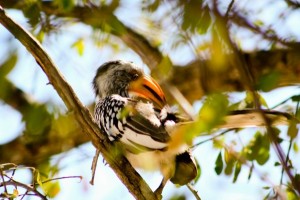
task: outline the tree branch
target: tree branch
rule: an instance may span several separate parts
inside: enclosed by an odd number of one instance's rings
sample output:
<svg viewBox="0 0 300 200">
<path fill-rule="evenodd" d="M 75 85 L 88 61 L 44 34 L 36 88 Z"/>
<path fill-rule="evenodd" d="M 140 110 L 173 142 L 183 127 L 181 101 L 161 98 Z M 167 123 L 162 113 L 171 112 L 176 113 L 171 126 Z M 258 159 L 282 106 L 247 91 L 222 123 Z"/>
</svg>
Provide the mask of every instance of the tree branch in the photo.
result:
<svg viewBox="0 0 300 200">
<path fill-rule="evenodd" d="M 45 196 L 42 194 L 36 189 L 28 185 L 24 184 L 23 183 L 12 180 L 8 181 L 6 181 L 0 182 L 0 187 L 7 186 L 21 187 L 22 188 L 26 190 L 28 191 L 26 192 L 32 192 L 33 194 L 34 195 L 38 197 L 43 200 L 47 200 L 46 196 Z"/>
<path fill-rule="evenodd" d="M 111 27 L 110 33 L 119 38 L 130 48 L 138 54 L 149 68 L 154 69 L 162 59 L 162 55 L 156 46 L 151 45 L 147 38 L 139 34 L 127 26 L 114 15 L 112 10 L 105 7 L 83 6 L 76 6 L 71 10 L 67 12 L 60 9 L 54 5 L 49 1 L 42 1 L 40 4 L 40 10 L 50 16 L 55 16 L 61 18 L 73 18 L 94 28 L 103 29 L 103 24 Z M 185 98 L 191 103 L 202 98 L 206 93 L 219 92 L 244 91 L 245 89 L 238 72 L 230 61 L 223 61 L 225 71 L 219 72 L 214 70 L 214 62 L 207 60 L 194 60 L 186 65 L 182 66 L 174 66 L 169 81 L 172 85 L 178 88 Z M 300 84 L 300 59 L 298 59 L 299 50 L 297 43 L 283 41 L 273 35 L 266 35 L 248 23 L 240 21 L 244 19 L 235 13 L 228 16 L 230 20 L 241 27 L 248 26 L 256 33 L 265 35 L 269 40 L 274 39 L 275 41 L 282 42 L 291 48 L 289 49 L 262 51 L 248 53 L 242 52 L 242 55 L 251 67 L 251 71 L 255 84 L 263 76 L 274 71 L 280 74 L 278 81 L 274 88 L 296 84 Z M 23 1 L 9 0 L 0 0 L 0 4 L 7 8 L 14 8 L 22 10 L 24 3 Z M 174 99 L 166 86 L 164 90 L 168 97 L 169 103 L 174 103 Z M 190 81 L 185 81 L 187 76 Z M 206 70 L 199 70 L 204 68 Z M 204 71 L 206 74 L 202 74 Z"/>
<path fill-rule="evenodd" d="M 118 37 L 129 47 L 138 54 L 146 65 L 152 69 L 156 67 L 162 60 L 162 56 L 160 52 L 157 48 L 152 46 L 148 40 L 140 34 L 128 27 L 115 16 L 110 9 L 105 6 L 101 7 L 89 6 L 75 6 L 71 11 L 67 12 L 63 11 L 58 8 L 51 2 L 43 1 L 41 4 L 41 10 L 50 15 L 54 15 L 58 17 L 69 17 L 77 19 L 84 23 L 93 27 L 103 30 L 104 24 L 110 26 L 110 33 Z"/>
<path fill-rule="evenodd" d="M 112 169 L 113 169 L 120 179 L 127 187 L 128 189 L 136 199 L 156 199 L 156 197 L 149 187 L 136 171 L 134 170 L 125 157 L 119 155 L 115 155 L 111 152 L 113 147 L 106 135 L 101 133 L 98 126 L 93 120 L 91 115 L 87 108 L 83 106 L 76 95 L 73 90 L 64 79 L 62 74 L 58 70 L 51 59 L 46 53 L 37 40 L 31 36 L 31 34 L 26 31 L 5 14 L 4 10 L 0 6 L 0 21 L 4 27 L 10 31 L 27 49 L 31 53 L 47 76 L 50 82 L 64 102 L 69 111 L 73 112 L 78 123 L 86 134 L 88 134 L 96 148 L 100 150 L 103 156 Z"/>
<path fill-rule="evenodd" d="M 290 180 L 292 185 L 297 192 L 297 195 L 300 195 L 300 187 L 295 175 L 287 165 L 285 161 L 286 156 L 278 140 L 278 136 L 274 130 L 272 126 L 271 120 L 267 117 L 264 111 L 262 110 L 260 100 L 259 102 L 259 97 L 255 88 L 255 84 L 253 75 L 250 70 L 250 65 L 244 59 L 239 49 L 235 43 L 230 37 L 228 29 L 228 23 L 227 19 L 223 17 L 217 7 L 217 0 L 214 0 L 214 13 L 218 21 L 222 22 L 217 24 L 218 30 L 224 39 L 226 44 L 233 53 L 233 62 L 236 63 L 236 67 L 240 75 L 247 90 L 251 92 L 254 98 L 255 106 L 258 110 L 266 126 L 268 136 L 270 141 L 273 145 L 274 149 L 281 164 L 286 173 Z"/>
</svg>

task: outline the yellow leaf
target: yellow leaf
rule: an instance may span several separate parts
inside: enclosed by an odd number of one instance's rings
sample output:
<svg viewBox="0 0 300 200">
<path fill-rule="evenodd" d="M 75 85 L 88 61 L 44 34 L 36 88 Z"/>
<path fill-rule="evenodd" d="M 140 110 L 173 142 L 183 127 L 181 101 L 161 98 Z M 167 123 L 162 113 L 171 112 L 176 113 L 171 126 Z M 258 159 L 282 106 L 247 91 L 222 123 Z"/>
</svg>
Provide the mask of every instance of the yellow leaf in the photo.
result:
<svg viewBox="0 0 300 200">
<path fill-rule="evenodd" d="M 84 42 L 85 41 L 81 38 L 79 39 L 73 43 L 71 47 L 76 49 L 79 55 L 82 56 L 84 52 L 84 45 L 85 47 Z"/>
<path fill-rule="evenodd" d="M 19 194 L 18 190 L 16 189 L 13 190 L 12 198 L 17 198 Z"/>
<path fill-rule="evenodd" d="M 44 184 L 45 190 L 48 197 L 53 198 L 60 192 L 60 186 L 59 182 L 55 181 L 57 182 L 48 182 Z"/>
</svg>

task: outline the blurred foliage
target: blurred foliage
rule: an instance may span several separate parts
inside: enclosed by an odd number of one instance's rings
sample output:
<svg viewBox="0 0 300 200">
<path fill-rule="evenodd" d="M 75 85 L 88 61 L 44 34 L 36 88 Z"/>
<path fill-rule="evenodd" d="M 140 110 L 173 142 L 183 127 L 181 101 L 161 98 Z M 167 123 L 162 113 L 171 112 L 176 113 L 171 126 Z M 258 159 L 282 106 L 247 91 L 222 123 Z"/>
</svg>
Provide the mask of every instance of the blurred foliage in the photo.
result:
<svg viewBox="0 0 300 200">
<path fill-rule="evenodd" d="M 258 164 L 262 165 L 266 163 L 269 158 L 270 142 L 268 136 L 259 132 L 256 132 L 256 133 L 252 139 L 247 146 L 244 147 L 243 151 L 242 151 L 245 158 L 250 161 L 254 161 L 255 160 Z"/>
<path fill-rule="evenodd" d="M 198 134 L 204 132 L 209 132 L 223 121 L 224 117 L 227 113 L 227 108 L 229 104 L 229 102 L 227 96 L 223 94 L 216 94 L 218 93 L 207 96 L 199 112 L 197 124 L 195 128 L 197 129 Z"/>
<path fill-rule="evenodd" d="M 52 174 L 51 177 L 43 175 L 40 171 L 35 168 L 31 167 L 18 166 L 11 163 L 5 164 L 0 164 L 0 179 L 1 181 L 0 188 L 4 190 L 0 194 L 1 199 L 22 199 L 32 197 L 36 197 L 39 199 L 43 199 L 54 198 L 60 191 L 60 184 L 55 180 L 62 179 L 73 178 L 77 178 L 81 179 L 81 177 L 79 176 L 55 178 L 53 177 L 57 174 Z M 18 175 L 25 172 L 29 174 L 31 177 L 30 183 L 23 183 L 24 180 L 19 181 Z M 47 173 L 48 175 L 48 170 Z"/>
<path fill-rule="evenodd" d="M 273 71 L 260 77 L 260 80 L 258 82 L 257 89 L 261 90 L 265 92 L 271 91 L 273 89 L 277 86 L 279 81 L 280 75 L 280 73 L 276 71 Z"/>
<path fill-rule="evenodd" d="M 173 146 L 179 145 L 183 140 L 192 145 L 200 136 L 207 135 L 216 153 L 213 171 L 220 176 L 224 175 L 229 177 L 237 184 L 242 170 L 249 170 L 247 179 L 251 179 L 252 175 L 260 176 L 257 170 L 275 161 L 270 159 L 274 153 L 267 130 L 256 129 L 250 132 L 248 137 L 243 138 L 241 129 L 227 130 L 216 130 L 230 110 L 257 109 L 257 102 L 264 108 L 270 109 L 262 92 L 271 92 L 276 88 L 291 84 L 284 79 L 286 74 L 293 74 L 292 84 L 299 83 L 299 59 L 297 35 L 284 26 L 289 16 L 299 11 L 300 5 L 293 1 L 280 1 L 286 8 L 280 13 L 275 13 L 271 25 L 262 18 L 265 7 L 256 10 L 246 2 L 244 6 L 233 1 L 232 8 L 225 1 L 179 0 L 172 1 L 144 0 L 134 5 L 137 7 L 126 7 L 128 2 L 116 0 L 56 0 L 42 1 L 36 0 L 10 1 L 0 0 L 0 4 L 9 9 L 19 10 L 26 20 L 30 30 L 38 40 L 46 44 L 53 49 L 57 49 L 62 35 L 69 34 L 69 27 L 83 24 L 91 30 L 91 35 L 87 35 L 80 30 L 73 32 L 75 38 L 69 47 L 74 49 L 83 58 L 90 53 L 89 48 L 90 43 L 97 50 L 109 46 L 115 53 L 130 48 L 145 62 L 149 58 L 156 67 L 149 67 L 153 76 L 163 82 L 186 74 L 176 74 L 175 60 L 188 69 L 192 69 L 189 63 L 200 60 L 209 60 L 205 64 L 197 66 L 199 71 L 193 71 L 191 75 L 201 74 L 197 83 L 190 76 L 184 77 L 185 82 L 193 82 L 192 87 L 187 86 L 189 93 L 197 92 L 194 87 L 199 83 L 205 97 L 196 100 L 201 106 L 196 116 L 196 123 L 182 128 L 178 131 Z M 45 181 L 54 177 L 60 170 L 57 166 L 50 163 L 50 156 L 67 150 L 87 141 L 78 138 L 80 130 L 71 113 L 65 113 L 64 109 L 50 101 L 40 102 L 34 100 L 32 92 L 21 89 L 8 77 L 22 59 L 14 45 L 6 45 L 5 56 L 1 57 L 0 78 L 0 101 L 10 106 L 22 115 L 24 128 L 18 136 L 33 155 L 49 150 L 48 156 L 36 161 L 34 169 L 30 168 L 32 175 L 32 188 L 36 193 L 39 186 L 47 197 L 54 198 L 63 188 L 57 181 L 46 182 Z M 234 63 L 233 48 L 230 39 L 243 51 L 244 40 L 248 41 L 252 38 L 251 47 L 253 52 L 261 50 L 270 51 L 282 48 L 295 50 L 296 53 L 286 56 L 276 55 L 280 62 L 266 64 L 270 68 L 264 68 L 259 62 L 249 63 L 249 72 L 256 95 L 251 91 L 246 91 L 244 97 L 236 102 L 229 91 L 242 91 L 251 86 L 240 85 L 237 79 L 241 79 Z M 299 152 L 300 94 L 289 97 L 283 94 L 284 101 L 274 106 L 291 115 L 293 119 L 289 122 L 287 130 L 270 127 L 276 132 L 277 142 L 284 147 L 286 163 L 297 183 L 299 183 L 298 166 L 293 165 Z M 277 183 L 288 199 L 299 199 L 299 192 L 283 172 L 277 176 L 285 181 Z M 278 196 L 277 185 L 267 183 L 264 193 L 267 200 Z M 205 84 L 207 80 L 222 80 L 227 77 L 235 77 L 229 81 L 221 82 L 221 88 L 216 81 L 208 82 L 218 88 L 213 91 L 206 89 Z M 16 189 L 0 194 L 0 197 L 13 199 L 24 195 Z M 1 172 L 13 170 L 17 172 L 19 168 L 14 165 L 0 165 Z M 122 12 L 136 13 L 143 17 L 133 20 L 127 19 Z M 199 172 L 201 165 L 207 165 L 206 156 L 197 155 Z M 276 159 L 274 167 L 283 167 L 283 163 Z M 185 195 L 174 195 L 173 199 L 186 199 Z M 57 37 L 56 43 L 51 44 L 51 36 Z M 279 29 L 285 29 L 287 33 L 283 37 Z M 187 49 L 193 55 L 185 56 Z M 213 79 L 212 72 L 217 74 L 217 79 Z M 269 60 L 264 53 L 263 61 Z M 88 66 L 84 66 L 84 70 L 88 70 Z M 63 58 L 65 52 L 60 52 Z M 67 57 L 68 62 L 73 57 Z M 201 146 L 196 144 L 194 148 Z"/>
</svg>

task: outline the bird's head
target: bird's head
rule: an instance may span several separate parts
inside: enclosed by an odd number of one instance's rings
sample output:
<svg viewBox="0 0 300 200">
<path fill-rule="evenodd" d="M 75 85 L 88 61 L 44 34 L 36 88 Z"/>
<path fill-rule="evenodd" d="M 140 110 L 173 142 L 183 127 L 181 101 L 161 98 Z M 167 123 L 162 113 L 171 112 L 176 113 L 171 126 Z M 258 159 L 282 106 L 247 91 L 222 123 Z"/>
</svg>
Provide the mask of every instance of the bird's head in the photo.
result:
<svg viewBox="0 0 300 200">
<path fill-rule="evenodd" d="M 131 62 L 127 62 L 119 60 L 107 62 L 100 66 L 93 81 L 93 84 L 96 96 L 101 99 L 114 94 L 117 94 L 123 97 L 126 97 L 142 99 L 153 102 L 159 108 L 163 108 L 166 104 L 165 96 L 161 88 L 155 80 L 149 76 L 143 73 L 144 72 Z"/>
</svg>

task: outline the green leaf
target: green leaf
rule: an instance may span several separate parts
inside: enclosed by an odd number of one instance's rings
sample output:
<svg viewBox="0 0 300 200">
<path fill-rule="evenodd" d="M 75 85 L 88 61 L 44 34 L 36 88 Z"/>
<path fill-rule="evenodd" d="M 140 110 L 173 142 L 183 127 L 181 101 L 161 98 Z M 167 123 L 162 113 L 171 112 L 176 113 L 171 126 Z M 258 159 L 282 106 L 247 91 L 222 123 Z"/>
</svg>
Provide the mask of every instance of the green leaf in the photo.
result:
<svg viewBox="0 0 300 200">
<path fill-rule="evenodd" d="M 264 25 L 264 22 L 260 20 L 255 20 L 254 23 L 255 26 L 259 26 L 259 27 Z"/>
<path fill-rule="evenodd" d="M 168 56 L 164 56 L 162 60 L 154 70 L 152 70 L 152 73 L 153 77 L 157 77 L 159 80 L 166 79 L 171 75 L 172 70 L 173 66 L 171 61 L 169 57 Z"/>
<path fill-rule="evenodd" d="M 268 160 L 270 155 L 269 156 L 270 144 L 269 139 L 267 135 L 262 133 L 258 131 L 256 133 L 247 146 L 244 147 L 243 152 L 244 156 L 250 161 L 256 160 L 258 164 L 262 165 Z"/>
<path fill-rule="evenodd" d="M 281 166 L 281 163 L 280 162 L 276 162 L 275 161 L 274 166 Z"/>
<path fill-rule="evenodd" d="M 251 179 L 254 167 L 254 163 L 252 162 L 251 161 L 251 166 L 249 170 L 248 179 L 249 181 Z"/>
<path fill-rule="evenodd" d="M 42 43 L 44 41 L 45 35 L 45 31 L 44 33 L 43 29 L 41 29 L 36 36 L 36 37 L 38 40 L 38 41 Z"/>
<path fill-rule="evenodd" d="M 254 105 L 254 100 L 253 93 L 249 91 L 246 92 L 246 96 L 245 98 L 241 103 L 247 104 L 243 107 L 248 108 L 252 108 L 256 105 Z M 268 106 L 264 98 L 259 93 L 255 94 L 258 95 L 259 101 L 259 103 L 267 108 L 268 108 Z"/>
<path fill-rule="evenodd" d="M 229 162 L 226 164 L 225 170 L 224 168 L 224 173 L 227 175 L 231 175 L 233 171 L 234 165 L 235 162 L 233 161 Z"/>
<path fill-rule="evenodd" d="M 39 105 L 35 104 L 36 105 L 32 105 L 25 107 L 22 111 L 23 116 L 22 120 L 24 121 L 26 126 L 25 128 L 24 135 L 28 144 L 33 143 L 36 141 L 40 141 L 47 136 L 47 134 L 49 131 L 51 127 L 51 123 L 53 118 L 52 114 L 48 112 L 47 108 L 43 105 Z"/>
<path fill-rule="evenodd" d="M 181 27 L 184 31 L 190 31 L 194 33 L 203 34 L 207 33 L 207 31 L 210 26 L 212 21 L 211 18 L 210 10 L 208 6 L 203 6 L 203 1 L 199 0 L 197 1 L 191 1 L 188 3 L 182 3 L 183 11 L 183 15 Z"/>
<path fill-rule="evenodd" d="M 85 48 L 84 40 L 81 38 L 79 39 L 72 44 L 71 47 L 76 49 L 79 55 L 82 56 L 84 52 L 84 46 Z"/>
<path fill-rule="evenodd" d="M 235 167 L 234 175 L 233 182 L 234 184 L 236 182 L 241 170 L 242 164 L 240 162 L 236 162 Z"/>
<path fill-rule="evenodd" d="M 300 100 L 300 95 L 295 95 L 291 97 L 291 100 L 294 102 L 299 102 Z"/>
<path fill-rule="evenodd" d="M 23 7 L 22 10 L 24 15 L 28 20 L 29 22 L 32 27 L 36 27 L 39 23 L 41 18 L 41 15 L 40 2 L 36 0 L 31 0 L 33 1 L 23 1 L 25 2 Z"/>
<path fill-rule="evenodd" d="M 295 118 L 299 120 L 300 120 L 300 108 L 297 109 L 299 110 L 296 110 Z"/>
<path fill-rule="evenodd" d="M 175 194 L 168 200 L 186 200 L 186 199 L 185 195 L 181 194 Z"/>
<path fill-rule="evenodd" d="M 258 156 L 256 158 L 257 163 L 261 165 L 265 164 L 268 160 L 270 156 L 269 152 L 269 148 L 261 148 L 258 153 Z"/>
<path fill-rule="evenodd" d="M 297 154 L 299 151 L 299 147 L 297 143 L 295 142 L 293 145 L 293 149 Z"/>
<path fill-rule="evenodd" d="M 16 189 L 14 189 L 12 195 L 11 196 L 13 199 L 18 197 L 19 195 L 19 191 Z"/>
<path fill-rule="evenodd" d="M 234 153 L 232 153 L 225 149 L 224 158 L 226 165 L 224 171 L 225 174 L 228 175 L 232 174 L 233 170 L 236 160 L 236 159 L 233 154 Z"/>
<path fill-rule="evenodd" d="M 66 138 L 69 134 L 70 133 L 76 130 L 77 127 L 78 129 L 78 123 L 77 125 L 75 118 L 74 120 L 74 115 L 70 114 L 69 115 L 61 114 L 63 115 L 59 115 L 54 121 L 53 119 L 52 126 L 52 131 L 54 131 L 58 134 L 63 138 L 63 136 L 66 136 Z"/>
<path fill-rule="evenodd" d="M 220 175 L 223 169 L 223 163 L 222 154 L 220 150 L 220 153 L 219 153 L 217 158 L 215 162 L 215 172 L 218 174 L 216 175 Z"/>
<path fill-rule="evenodd" d="M 65 11 L 69 11 L 72 10 L 75 5 L 75 0 L 55 0 L 52 2 L 60 8 L 58 9 L 61 9 Z"/>
<path fill-rule="evenodd" d="M 4 77 L 10 73 L 13 68 L 14 68 L 16 64 L 18 59 L 17 54 L 13 53 L 11 54 L 10 54 L 8 58 L 5 61 L 5 62 L 0 65 L 0 77 Z"/>
<path fill-rule="evenodd" d="M 192 182 L 197 183 L 201 176 L 201 171 L 202 173 L 201 168 L 201 167 L 197 159 L 195 159 L 196 164 L 197 168 L 197 175 L 194 180 L 194 181 Z"/>
<path fill-rule="evenodd" d="M 262 95 L 258 94 L 259 98 L 259 100 L 260 104 L 266 107 L 267 109 L 268 107 L 267 102 L 266 101 L 263 97 Z"/>
<path fill-rule="evenodd" d="M 224 147 L 224 142 L 225 138 L 223 137 L 219 138 L 214 138 L 213 141 L 213 147 L 217 149 L 223 149 Z"/>
<path fill-rule="evenodd" d="M 38 184 L 38 185 L 42 190 L 45 194 L 45 189 L 42 181 L 41 176 L 38 170 L 35 169 L 34 172 L 34 179 L 35 181 L 34 182 Z"/>
<path fill-rule="evenodd" d="M 296 124 L 295 120 L 291 120 L 289 123 L 288 131 L 287 133 L 290 138 L 293 139 L 297 136 L 298 132 L 297 123 Z"/>
<path fill-rule="evenodd" d="M 280 72 L 276 71 L 272 71 L 268 73 L 263 75 L 260 77 L 257 85 L 257 89 L 259 89 L 265 92 L 269 91 L 273 89 L 278 85 L 280 77 Z"/>
<path fill-rule="evenodd" d="M 293 190 L 289 187 L 287 187 L 287 192 L 286 190 L 287 194 L 287 200 L 299 200 L 299 196 L 297 195 L 296 191 Z"/>
<path fill-rule="evenodd" d="M 202 14 L 199 20 L 198 28 L 197 31 L 199 34 L 203 34 L 207 33 L 208 28 L 211 26 L 211 21 L 212 23 L 211 17 L 210 10 L 207 6 L 202 9 Z"/>
<path fill-rule="evenodd" d="M 218 125 L 222 123 L 224 117 L 227 113 L 227 108 L 229 104 L 229 102 L 226 95 L 222 94 L 213 94 L 208 96 L 199 112 L 197 124 L 199 124 L 199 130 L 202 131 L 208 132 L 210 131 Z"/>
</svg>

